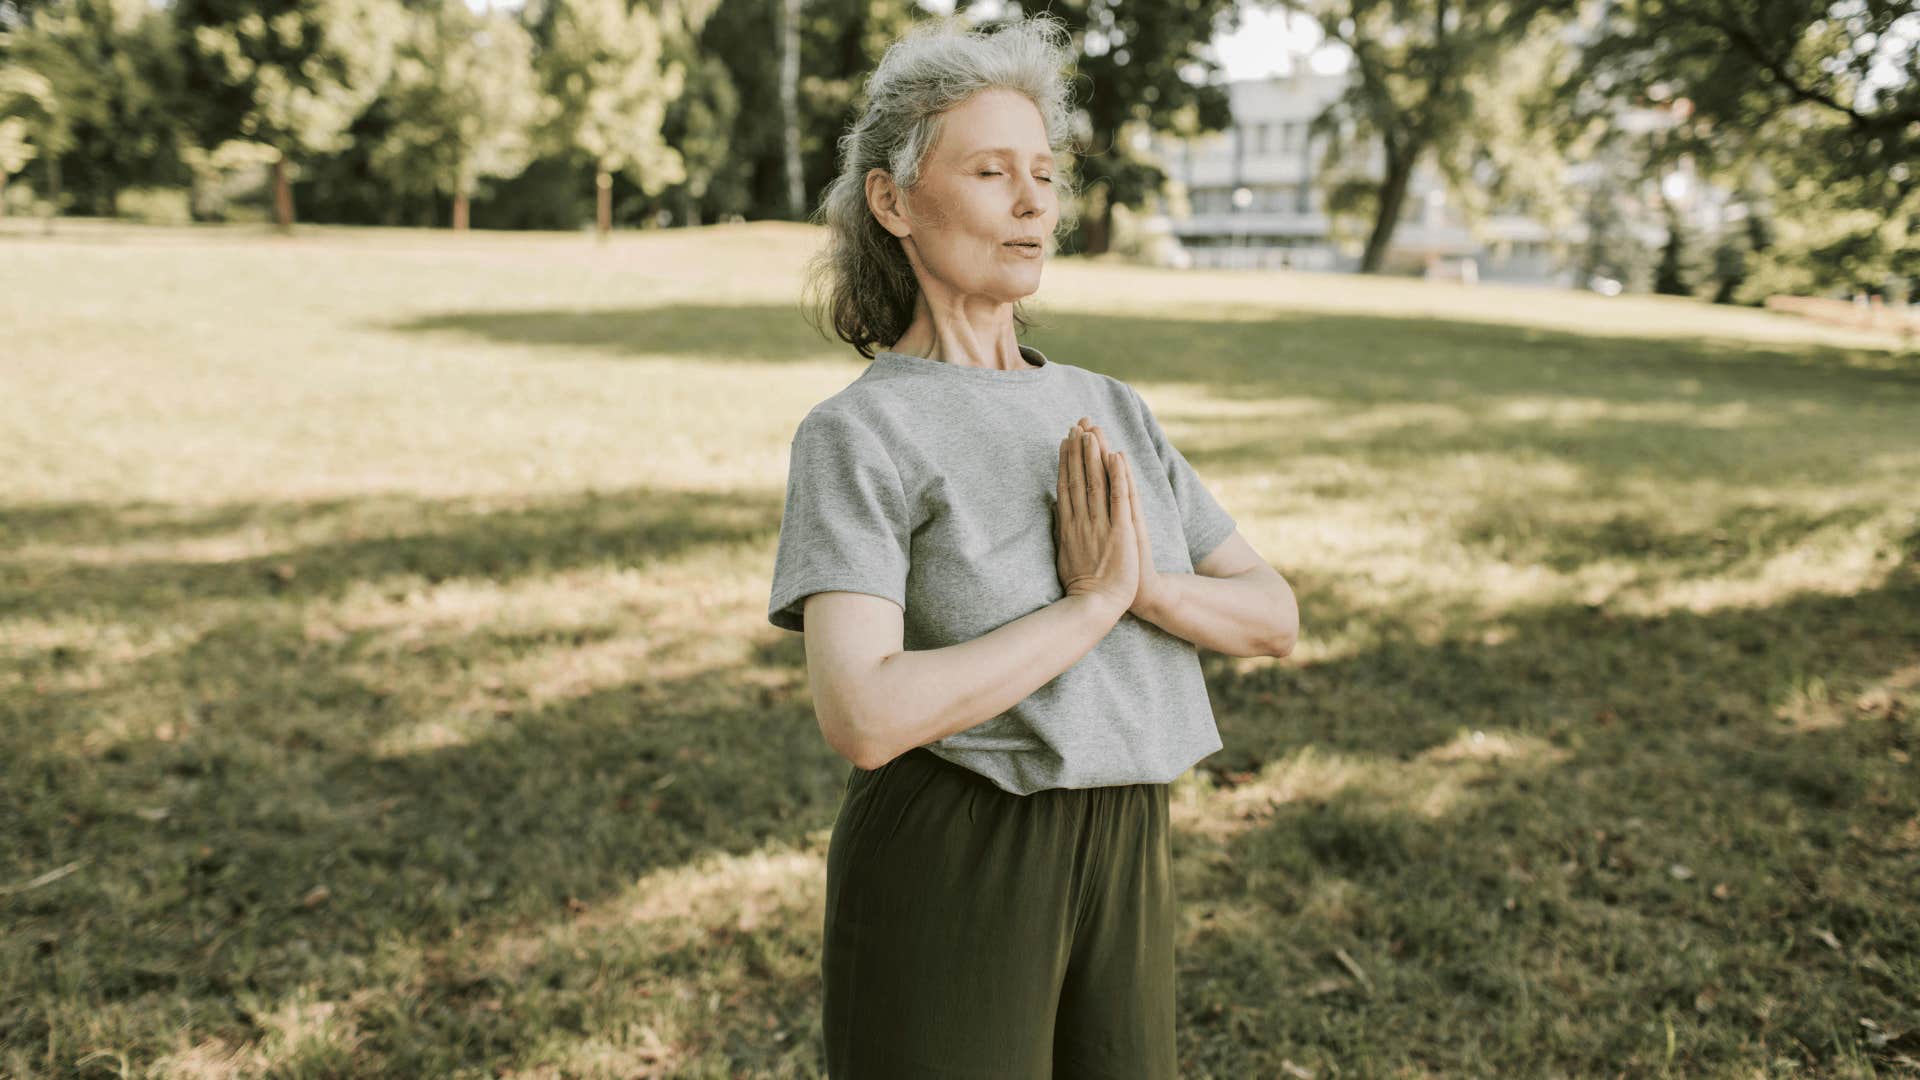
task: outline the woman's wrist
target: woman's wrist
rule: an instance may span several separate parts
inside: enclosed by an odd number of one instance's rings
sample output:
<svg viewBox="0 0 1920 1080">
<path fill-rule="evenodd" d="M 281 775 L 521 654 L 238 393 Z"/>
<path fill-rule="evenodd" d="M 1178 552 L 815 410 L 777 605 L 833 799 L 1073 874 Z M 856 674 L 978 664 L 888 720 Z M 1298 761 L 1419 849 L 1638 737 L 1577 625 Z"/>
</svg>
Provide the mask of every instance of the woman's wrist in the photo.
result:
<svg viewBox="0 0 1920 1080">
<path fill-rule="evenodd" d="M 1098 592 L 1085 591 L 1066 594 L 1060 602 L 1073 604 L 1076 609 L 1084 613 L 1083 617 L 1090 623 L 1098 626 L 1103 632 L 1116 624 L 1128 611 L 1128 602 Z"/>
</svg>

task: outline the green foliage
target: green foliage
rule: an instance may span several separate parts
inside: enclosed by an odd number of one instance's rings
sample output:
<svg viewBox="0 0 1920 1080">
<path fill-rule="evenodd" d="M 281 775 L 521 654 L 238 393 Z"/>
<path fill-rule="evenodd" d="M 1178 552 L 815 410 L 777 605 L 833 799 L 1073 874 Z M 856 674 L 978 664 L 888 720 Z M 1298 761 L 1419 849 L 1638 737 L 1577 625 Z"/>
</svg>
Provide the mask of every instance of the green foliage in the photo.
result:
<svg viewBox="0 0 1920 1080">
<path fill-rule="evenodd" d="M 28 32 L 13 32 L 0 37 L 0 118 L 6 125 L 0 129 L 0 153 L 5 153 L 5 161 L 0 161 L 0 179 L 38 157 L 44 169 L 45 208 L 54 214 L 60 211 L 59 161 L 74 143 L 74 104 L 64 95 L 84 82 L 76 59 L 51 36 Z"/>
<path fill-rule="evenodd" d="M 21 116 L 0 116 L 0 180 L 22 170 L 38 151 L 29 138 L 31 128 L 28 122 Z"/>
<path fill-rule="evenodd" d="M 682 218 L 685 224 L 698 224 L 697 209 L 706 199 L 716 179 L 732 166 L 729 134 L 742 110 L 739 97 L 724 62 L 712 57 L 692 57 L 687 63 L 687 87 L 669 106 L 663 127 L 664 138 L 679 151 L 684 165 L 685 179 L 675 186 L 680 197 Z"/>
<path fill-rule="evenodd" d="M 181 0 L 175 9 L 183 30 L 190 34 L 200 77 L 233 92 L 230 113 L 217 117 L 201 132 L 203 146 L 241 137 L 273 147 L 289 158 L 343 149 L 350 124 L 383 88 L 391 68 L 396 44 L 408 26 L 404 10 L 392 0 L 280 0 L 267 4 L 243 3 L 239 0 Z"/>
<path fill-rule="evenodd" d="M 1660 260 L 1655 269 L 1654 292 L 1669 295 L 1691 295 L 1700 276 L 1695 240 L 1689 227 L 1673 206 L 1668 203 L 1665 208 L 1666 239 L 1662 246 Z"/>
<path fill-rule="evenodd" d="M 1328 39 L 1345 45 L 1353 56 L 1353 76 L 1344 92 L 1311 124 L 1313 135 L 1327 139 L 1321 182 L 1329 190 L 1328 207 L 1338 216 L 1369 221 L 1363 270 L 1379 270 L 1399 219 L 1409 179 L 1422 160 L 1432 158 L 1448 182 L 1449 193 L 1475 226 L 1492 212 L 1522 208 L 1562 226 L 1575 214 L 1565 195 L 1564 162 L 1536 119 L 1544 110 L 1550 73 L 1565 62 L 1566 47 L 1557 34 L 1574 0 L 1508 0 L 1496 3 L 1449 4 L 1441 0 L 1279 0 L 1280 7 L 1310 15 Z M 1371 161 L 1376 148 L 1384 155 L 1384 171 L 1377 175 Z"/>
<path fill-rule="evenodd" d="M 16 62 L 0 61 L 0 178 L 19 172 L 46 148 L 57 154 L 64 147 L 65 139 L 59 104 L 50 81 L 42 74 Z"/>
<path fill-rule="evenodd" d="M 1909 187 L 1896 203 L 1884 189 L 1892 186 L 1884 174 L 1824 181 L 1813 175 L 1801 175 L 1774 197 L 1782 212 L 1772 219 L 1773 241 L 1751 258 L 1751 275 L 1737 290 L 1738 299 L 1756 304 L 1773 294 L 1810 295 L 1878 291 L 1892 282 L 1920 283 L 1920 241 L 1916 240 L 1916 223 L 1920 223 L 1920 187 Z"/>
<path fill-rule="evenodd" d="M 739 107 L 725 130 L 726 166 L 708 177 L 698 213 L 704 221 L 735 214 L 759 218 L 790 218 L 785 173 L 783 118 L 780 111 L 778 0 L 722 0 L 698 30 L 696 54 L 721 61 Z M 859 86 L 895 37 L 928 13 L 911 0 L 806 0 L 799 15 L 800 73 L 797 102 L 801 167 L 806 204 L 811 207 L 838 165 L 836 139 L 853 117 Z M 689 113 L 698 108 L 724 109 L 717 93 L 689 68 L 687 95 L 679 105 Z M 691 123 L 677 130 L 691 135 L 698 129 Z M 684 205 L 684 198 L 670 193 L 671 204 Z M 701 152 L 683 138 L 675 144 Z M 711 101 L 703 107 L 694 103 L 703 97 Z"/>
<path fill-rule="evenodd" d="M 5 98 L 41 97 L 39 105 L 27 111 L 29 138 L 44 153 L 43 162 L 65 157 L 64 180 L 77 201 L 98 213 L 112 213 L 117 189 L 133 183 L 177 183 L 185 178 L 175 150 L 179 125 L 176 108 L 183 84 L 180 45 L 170 14 L 144 0 L 54 0 L 35 9 L 32 20 L 9 36 L 0 51 L 0 69 L 11 68 L 13 75 L 0 74 L 0 115 L 10 111 Z M 35 90 L 22 89 L 22 78 L 39 83 Z"/>
<path fill-rule="evenodd" d="M 120 217 L 146 224 L 165 225 L 188 225 L 193 219 L 189 190 L 182 188 L 166 187 L 124 189 L 118 194 L 117 209 Z"/>
<path fill-rule="evenodd" d="M 439 0 L 432 7 L 412 13 L 397 52 L 384 106 L 394 120 L 371 152 L 371 167 L 401 192 L 471 195 L 481 178 L 517 175 L 534 157 L 532 129 L 540 114 L 541 98 L 534 79 L 531 38 L 519 22 L 507 14 L 476 14 L 464 0 Z"/>
<path fill-rule="evenodd" d="M 543 123 L 548 145 L 554 153 L 580 156 L 605 173 L 624 172 L 650 195 L 686 178 L 680 152 L 667 145 L 661 133 L 667 103 L 682 90 L 685 74 L 681 66 L 665 61 L 662 19 L 642 3 L 629 8 L 624 0 L 535 0 L 543 7 L 550 7 L 551 37 L 536 62 L 549 101 Z M 528 17 L 537 21 L 548 16 L 533 11 Z"/>
<path fill-rule="evenodd" d="M 1768 290 L 1804 293 L 1876 291 L 1920 277 L 1920 243 L 1915 239 L 1920 151 L 1920 50 L 1902 29 L 1920 19 L 1917 0 L 1892 0 L 1836 5 L 1826 0 L 1650 0 L 1607 9 L 1565 90 L 1569 116 L 1588 126 L 1607 125 L 1617 104 L 1648 104 L 1672 111 L 1678 120 L 1651 148 L 1651 167 L 1689 158 L 1708 175 L 1743 193 L 1753 214 L 1766 214 L 1779 230 L 1777 242 L 1749 246 L 1753 273 L 1721 291 L 1756 302 Z"/>
<path fill-rule="evenodd" d="M 278 157 L 278 151 L 263 144 L 242 139 L 228 139 L 210 150 L 182 139 L 179 154 L 192 179 L 194 216 L 203 220 L 234 220 L 234 208 L 229 203 L 229 191 L 235 180 L 246 174 L 258 174 Z"/>
</svg>

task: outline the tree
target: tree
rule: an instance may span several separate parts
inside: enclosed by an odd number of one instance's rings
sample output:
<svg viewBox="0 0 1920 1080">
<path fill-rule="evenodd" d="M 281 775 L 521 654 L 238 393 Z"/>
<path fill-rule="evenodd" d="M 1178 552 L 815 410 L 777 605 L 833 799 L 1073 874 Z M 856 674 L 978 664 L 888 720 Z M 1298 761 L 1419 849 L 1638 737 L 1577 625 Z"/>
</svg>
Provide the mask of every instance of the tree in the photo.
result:
<svg viewBox="0 0 1920 1080">
<path fill-rule="evenodd" d="M 1704 169 L 1747 197 L 1738 205 L 1750 215 L 1763 202 L 1775 211 L 1767 242 L 1748 253 L 1734 297 L 1756 302 L 1767 292 L 1875 289 L 1920 277 L 1920 245 L 1913 237 L 1920 210 L 1920 156 L 1920 52 L 1911 29 L 1920 19 L 1920 0 L 1645 0 L 1605 11 L 1578 70 L 1568 82 L 1568 99 L 1585 99 L 1588 113 L 1625 101 L 1685 102 L 1692 118 L 1679 147 Z"/>
<path fill-rule="evenodd" d="M 702 219 L 701 207 L 716 177 L 737 164 L 733 157 L 728 136 L 740 113 L 740 99 L 724 63 L 717 58 L 689 56 L 687 84 L 683 93 L 670 105 L 662 128 L 665 139 L 681 154 L 686 178 L 677 187 L 680 221 L 687 225 L 698 225 Z"/>
<path fill-rule="evenodd" d="M 33 7 L 20 29 L 5 35 L 8 63 L 36 72 L 44 80 L 63 129 L 58 157 L 42 157 L 54 176 L 75 178 L 75 195 L 99 214 L 114 214 L 119 190 L 135 183 L 176 183 L 184 172 L 175 152 L 179 125 L 176 114 L 181 94 L 179 52 L 171 18 L 145 0 L 55 0 Z"/>
<path fill-rule="evenodd" d="M 1495 0 L 1483 4 L 1454 0 L 1278 0 L 1279 7 L 1311 16 L 1328 39 L 1345 46 L 1352 55 L 1353 76 L 1344 92 L 1311 124 L 1314 135 L 1328 138 L 1329 151 L 1322 168 L 1336 182 L 1333 209 L 1369 214 L 1372 220 L 1361 261 L 1361 272 L 1379 272 L 1401 214 L 1409 183 L 1420 162 L 1431 154 L 1463 204 L 1485 211 L 1496 205 L 1476 193 L 1495 184 L 1543 196 L 1553 185 L 1517 174 L 1530 157 L 1504 148 L 1527 145 L 1532 125 L 1523 121 L 1536 98 L 1506 65 L 1529 46 L 1539 55 L 1551 54 L 1551 39 L 1540 36 L 1573 6 L 1573 0 Z M 1369 155 L 1377 144 L 1382 156 L 1381 176 L 1354 165 L 1356 155 Z"/>
<path fill-rule="evenodd" d="M 929 12 L 912 0 L 804 0 L 797 17 L 798 59 L 791 69 L 794 111 L 774 107 L 784 96 L 781 0 L 722 0 L 698 33 L 698 55 L 722 61 L 737 101 L 765 105 L 738 109 L 726 134 L 728 153 L 726 167 L 712 174 L 701 202 L 704 217 L 732 214 L 797 220 L 791 182 L 789 146 L 798 147 L 803 207 L 811 207 L 838 166 L 837 139 L 851 120 L 861 86 L 890 43 Z"/>
<path fill-rule="evenodd" d="M 385 84 L 406 19 L 401 8 L 387 0 L 178 0 L 174 11 L 183 28 L 192 34 L 196 66 L 188 81 L 201 105 L 198 125 L 203 145 L 214 146 L 239 137 L 274 149 L 273 175 L 276 222 L 283 231 L 291 229 L 294 216 L 289 170 L 294 160 L 305 155 L 336 152 L 346 145 L 349 126 Z"/>
<path fill-rule="evenodd" d="M 683 88 L 684 70 L 664 57 L 662 19 L 641 3 L 629 9 L 624 0 L 542 0 L 552 7 L 529 14 L 534 21 L 551 18 L 551 38 L 535 62 L 549 99 L 544 131 L 555 152 L 582 156 L 592 165 L 595 174 L 597 231 L 603 241 L 610 231 L 613 174 L 624 172 L 650 197 L 685 179 L 682 157 L 661 137 L 666 105 Z"/>
<path fill-rule="evenodd" d="M 469 224 L 469 201 L 481 178 L 518 175 L 533 159 L 532 127 L 539 119 L 541 100 L 532 69 L 532 39 L 511 16 L 475 13 L 464 0 L 440 0 L 433 7 L 414 13 L 397 51 L 386 97 L 393 123 L 371 153 L 371 166 L 402 190 L 430 195 L 444 193 L 453 197 L 452 228 L 465 231 Z"/>
<path fill-rule="evenodd" d="M 46 171 L 44 197 L 50 210 L 45 222 L 46 230 L 51 233 L 53 219 L 60 211 L 62 203 L 60 159 L 73 145 L 73 126 L 70 112 L 50 78 L 11 59 L 0 65 L 0 114 L 10 121 L 9 128 L 20 143 L 9 155 L 22 169 L 29 160 L 38 157 Z"/>
<path fill-rule="evenodd" d="M 62 119 L 49 79 L 15 62 L 0 63 L 0 214 L 6 213 L 5 186 L 9 176 L 24 169 L 44 149 L 55 158 L 65 145 Z"/>
</svg>

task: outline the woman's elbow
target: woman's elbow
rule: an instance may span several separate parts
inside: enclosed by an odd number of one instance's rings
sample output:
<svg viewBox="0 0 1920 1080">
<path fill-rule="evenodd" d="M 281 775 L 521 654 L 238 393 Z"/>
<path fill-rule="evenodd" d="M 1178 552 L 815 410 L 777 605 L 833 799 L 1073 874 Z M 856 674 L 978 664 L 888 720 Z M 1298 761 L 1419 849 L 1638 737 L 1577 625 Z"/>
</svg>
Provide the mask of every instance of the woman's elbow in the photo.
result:
<svg viewBox="0 0 1920 1080">
<path fill-rule="evenodd" d="M 1263 639 L 1260 655 L 1283 658 L 1291 654 L 1297 643 L 1299 628 L 1298 609 L 1289 591 L 1284 603 L 1282 603 L 1273 627 Z"/>
<path fill-rule="evenodd" d="M 1291 632 L 1274 634 L 1264 640 L 1258 655 L 1280 658 L 1284 658 L 1290 655 L 1297 643 L 1297 633 Z"/>
<path fill-rule="evenodd" d="M 821 734 L 831 749 L 852 765 L 864 769 L 871 769 L 872 754 L 869 742 L 864 738 L 857 725 L 849 720 L 843 719 L 824 709 L 816 708 L 816 716 Z"/>
</svg>

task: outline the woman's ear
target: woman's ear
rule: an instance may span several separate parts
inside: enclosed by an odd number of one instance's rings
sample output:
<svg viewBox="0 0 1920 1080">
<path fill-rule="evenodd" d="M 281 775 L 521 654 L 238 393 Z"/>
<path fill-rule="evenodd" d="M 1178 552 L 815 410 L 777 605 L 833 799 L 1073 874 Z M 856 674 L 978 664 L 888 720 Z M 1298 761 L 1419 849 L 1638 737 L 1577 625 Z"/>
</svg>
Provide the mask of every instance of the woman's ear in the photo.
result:
<svg viewBox="0 0 1920 1080">
<path fill-rule="evenodd" d="M 912 232 L 906 217 L 899 190 L 892 177 L 886 170 L 877 167 L 869 170 L 865 178 L 865 194 L 870 210 L 883 227 L 894 236 L 904 239 Z"/>
</svg>

